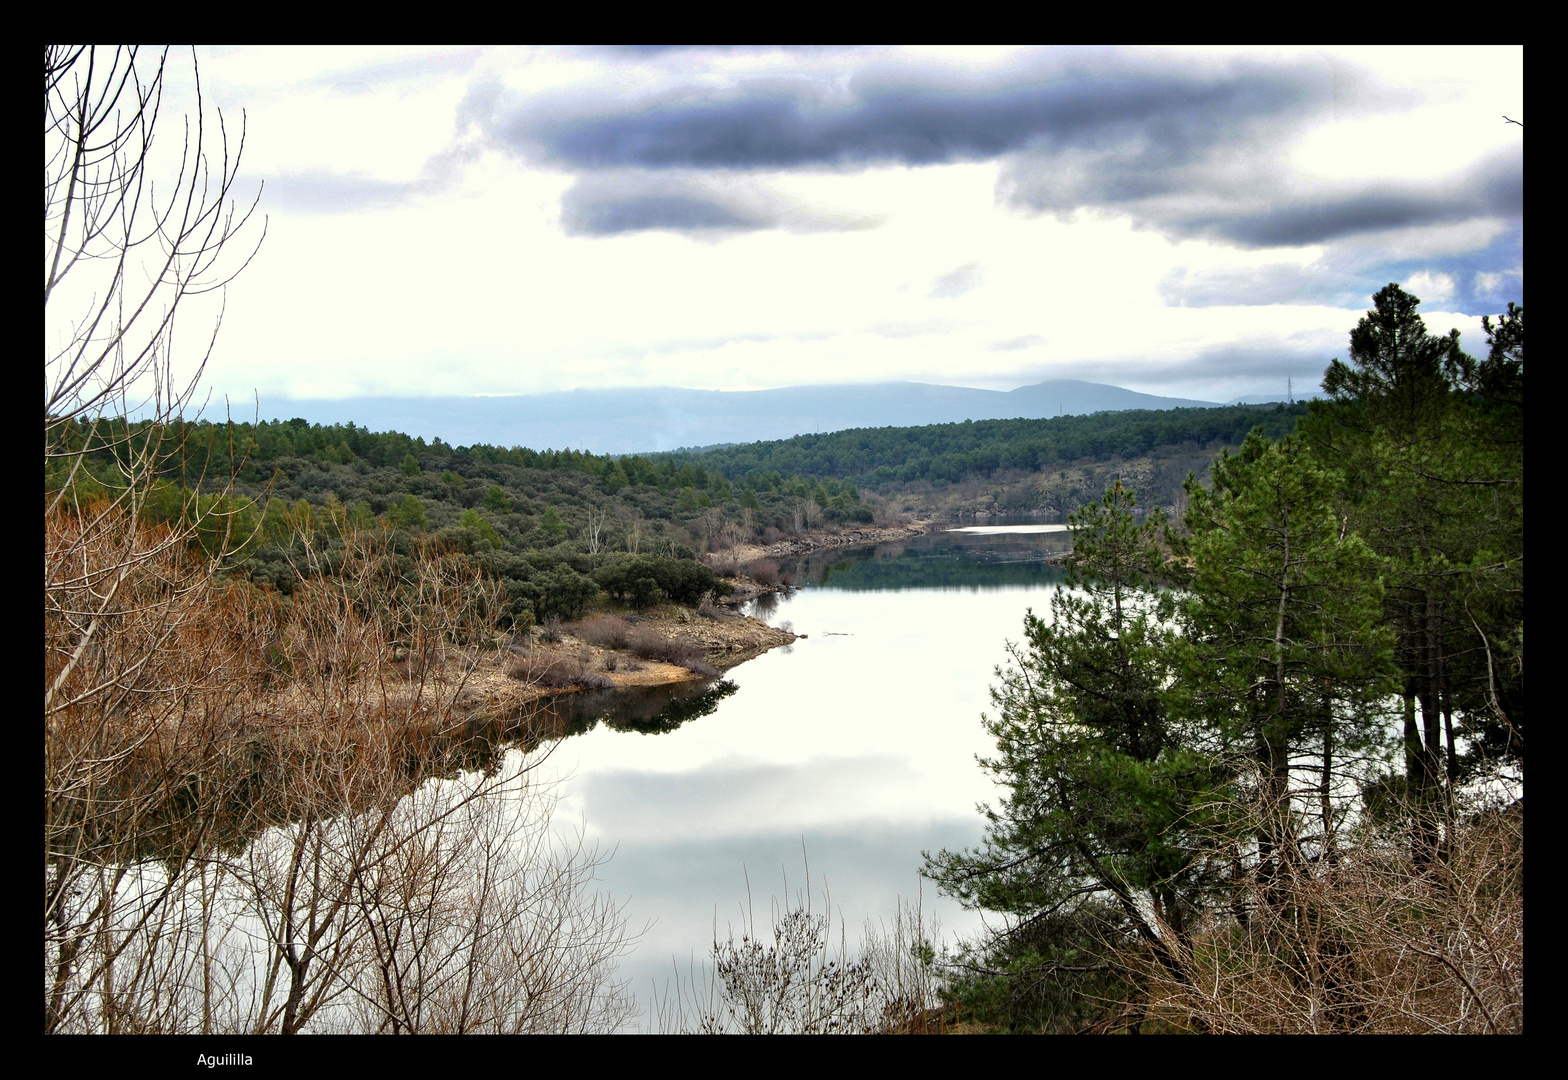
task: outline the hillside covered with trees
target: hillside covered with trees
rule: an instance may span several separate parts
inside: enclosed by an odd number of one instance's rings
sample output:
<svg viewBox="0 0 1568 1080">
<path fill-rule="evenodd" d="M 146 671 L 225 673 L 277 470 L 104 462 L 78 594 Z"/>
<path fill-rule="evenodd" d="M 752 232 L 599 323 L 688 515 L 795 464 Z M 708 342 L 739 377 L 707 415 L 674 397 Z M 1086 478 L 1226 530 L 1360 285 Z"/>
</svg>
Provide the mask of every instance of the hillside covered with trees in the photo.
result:
<svg viewBox="0 0 1568 1080">
<path fill-rule="evenodd" d="M 1186 409 L 854 431 L 671 455 L 617 456 L 513 447 L 456 447 L 401 433 L 373 433 L 353 424 L 181 422 L 71 421 L 60 435 L 80 457 L 45 473 L 45 490 L 69 484 L 77 499 L 118 491 L 135 461 L 159 446 L 157 477 L 140 513 L 150 522 L 195 524 L 209 550 L 225 547 L 230 571 L 288 593 L 311 535 L 331 544 L 347 529 L 380 527 L 410 539 L 427 535 L 468 558 L 503 586 L 505 625 L 580 615 L 600 591 L 629 572 L 661 583 L 638 594 L 694 602 L 718 582 L 701 567 L 678 565 L 742 542 L 769 541 L 805 531 L 897 522 L 905 515 L 976 506 L 1066 513 L 1096 496 L 1106 476 L 1126 477 L 1159 504 L 1179 502 L 1179 484 L 1221 447 L 1236 445 L 1259 422 L 1270 435 L 1287 432 L 1306 408 Z"/>
<path fill-rule="evenodd" d="M 637 593 L 693 603 L 717 581 L 692 560 L 745 542 L 766 541 L 807 531 L 893 523 L 903 516 L 971 505 L 1065 513 L 1096 497 L 1107 475 L 1127 476 L 1158 505 L 1178 501 L 1181 481 L 1222 446 L 1237 445 L 1258 423 L 1274 436 L 1290 430 L 1305 406 L 1109 413 L 1031 421 L 1002 421 L 851 431 L 691 453 L 625 457 L 490 446 L 456 447 L 397 432 L 378 433 L 348 424 L 171 422 L 70 421 L 59 432 L 78 457 L 45 471 L 47 491 L 69 484 L 77 500 L 118 491 L 134 462 L 160 446 L 156 479 L 140 512 L 148 522 L 192 525 L 210 550 L 227 549 L 229 570 L 288 593 L 312 535 L 332 545 L 347 530 L 380 527 L 407 538 L 430 537 L 471 560 L 504 588 L 504 624 L 576 617 L 604 587 L 629 573 L 660 584 Z"/>
</svg>

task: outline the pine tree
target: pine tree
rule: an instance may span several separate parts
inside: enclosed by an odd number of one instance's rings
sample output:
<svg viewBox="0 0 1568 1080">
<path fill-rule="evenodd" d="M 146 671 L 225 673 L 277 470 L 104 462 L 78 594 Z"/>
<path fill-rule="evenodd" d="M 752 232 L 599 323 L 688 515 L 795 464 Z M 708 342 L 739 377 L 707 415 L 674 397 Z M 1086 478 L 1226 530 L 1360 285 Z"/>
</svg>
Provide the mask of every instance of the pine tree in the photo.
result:
<svg viewBox="0 0 1568 1080">
<path fill-rule="evenodd" d="M 1444 337 L 1427 334 L 1415 297 L 1392 284 L 1374 296 L 1374 306 L 1351 334 L 1349 364 L 1332 361 L 1323 383 L 1332 400 L 1315 404 L 1301 429 L 1322 460 L 1345 476 L 1342 501 L 1347 521 L 1385 561 L 1384 619 L 1394 632 L 1404 700 L 1405 788 L 1429 816 L 1465 777 L 1457 735 L 1466 727 L 1477 734 L 1479 751 L 1522 755 L 1523 502 L 1523 311 L 1515 307 L 1495 331 L 1486 324 L 1494 349 L 1479 363 L 1460 350 L 1457 330 Z"/>
<path fill-rule="evenodd" d="M 1255 432 L 1236 455 L 1224 454 L 1214 462 L 1211 489 L 1189 480 L 1186 519 L 1192 574 L 1180 607 L 1183 634 L 1176 645 L 1179 673 L 1169 698 L 1173 712 L 1202 734 L 1202 746 L 1243 782 L 1236 794 L 1257 799 L 1271 830 L 1257 841 L 1265 877 L 1278 872 L 1278 862 L 1298 856 L 1300 789 L 1296 773 L 1314 771 L 1324 845 L 1335 830 L 1335 803 L 1346 794 L 1333 778 L 1337 754 L 1370 750 L 1384 738 L 1383 701 L 1395 690 L 1391 634 L 1382 622 L 1381 560 L 1346 525 L 1335 504 L 1342 478 L 1315 461 L 1309 447 L 1294 436 L 1273 443 Z M 1244 790 L 1250 773 L 1257 788 Z"/>
<path fill-rule="evenodd" d="M 1175 958 L 1205 889 L 1206 867 L 1193 862 L 1184 837 L 1202 824 L 1202 804 L 1214 778 L 1204 756 L 1194 752 L 1167 713 L 1164 696 L 1171 676 L 1170 597 L 1153 582 L 1162 569 L 1158 521 L 1136 522 L 1133 495 L 1117 483 L 1098 505 L 1086 506 L 1071 518 L 1075 556 L 1066 585 L 1052 596 L 1050 618 L 1025 617 L 1027 645 L 1013 648 L 1013 661 L 992 693 L 997 712 L 983 722 L 997 742 L 997 756 L 981 763 L 1009 793 L 987 812 L 986 838 L 980 849 L 927 855 L 926 874 L 967 905 L 1010 914 L 1014 920 L 994 952 L 1038 971 L 1093 970 L 1092 953 L 1117 935 L 1152 951 L 1158 961 Z M 1042 924 L 1059 931 L 1042 938 Z"/>
</svg>

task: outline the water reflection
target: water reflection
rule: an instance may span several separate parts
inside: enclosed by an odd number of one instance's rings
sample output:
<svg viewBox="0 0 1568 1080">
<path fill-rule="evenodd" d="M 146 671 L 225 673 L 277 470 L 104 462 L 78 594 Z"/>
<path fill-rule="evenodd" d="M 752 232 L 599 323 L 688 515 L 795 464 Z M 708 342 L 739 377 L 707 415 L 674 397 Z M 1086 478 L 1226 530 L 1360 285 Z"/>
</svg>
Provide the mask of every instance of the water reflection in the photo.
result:
<svg viewBox="0 0 1568 1080">
<path fill-rule="evenodd" d="M 752 600 L 748 613 L 766 622 L 771 622 L 778 610 L 780 601 L 778 593 L 762 593 Z"/>
<path fill-rule="evenodd" d="M 800 588 L 754 600 L 750 613 L 809 635 L 789 653 L 777 648 L 726 673 L 739 690 L 718 700 L 712 714 L 658 739 L 628 739 L 610 722 L 558 745 L 554 766 L 565 779 L 561 814 L 616 857 L 601 872 L 636 924 L 654 923 L 622 970 L 644 996 L 670 977 L 672 957 L 701 964 L 714 931 L 737 917 L 749 894 L 763 919 L 769 895 L 784 897 L 808 879 L 829 884 L 852 941 L 863 918 L 891 917 L 899 899 L 918 895 L 921 851 L 970 846 L 980 839 L 981 820 L 973 808 L 998 794 L 974 758 L 996 752 L 979 722 L 996 665 L 1005 659 L 1006 640 L 1021 637 L 1025 609 L 1047 614 L 1049 595 L 1064 575 L 1052 561 L 1069 549 L 1070 535 L 1054 529 L 989 531 L 937 532 L 903 542 L 823 552 L 779 566 Z M 929 893 L 924 902 L 952 933 L 977 928 L 979 917 Z"/>
<path fill-rule="evenodd" d="M 996 524 L 949 528 L 943 531 L 972 534 L 1015 534 L 1022 535 L 1067 532 L 1070 526 L 1063 524 Z"/>
<path fill-rule="evenodd" d="M 684 723 L 714 713 L 721 701 L 736 691 L 737 685 L 725 678 L 699 683 L 691 682 L 655 686 L 591 691 L 557 699 L 550 707 L 564 713 L 568 719 L 566 727 L 569 734 L 581 734 L 601 723 L 612 729 L 645 734 L 661 734 L 675 731 Z"/>
<path fill-rule="evenodd" d="M 1049 587 L 1060 583 L 1065 575 L 1058 562 L 1071 550 L 1071 537 L 1064 526 L 1037 525 L 1000 525 L 939 531 L 901 542 L 820 552 L 779 565 L 782 573 L 798 584 L 849 591 L 876 591 L 914 589 L 979 589 L 1013 587 Z M 752 612 L 768 619 L 777 608 L 777 599 L 770 596 L 766 607 L 755 601 Z"/>
</svg>

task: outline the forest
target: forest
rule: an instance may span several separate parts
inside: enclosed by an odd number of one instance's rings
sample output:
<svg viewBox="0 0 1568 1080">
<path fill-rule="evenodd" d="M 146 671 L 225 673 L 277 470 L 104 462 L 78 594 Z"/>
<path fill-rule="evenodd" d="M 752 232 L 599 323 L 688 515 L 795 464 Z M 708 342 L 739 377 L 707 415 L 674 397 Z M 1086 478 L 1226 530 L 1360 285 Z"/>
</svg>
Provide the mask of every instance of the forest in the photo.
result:
<svg viewBox="0 0 1568 1080">
<path fill-rule="evenodd" d="M 1305 406 L 1186 409 L 854 431 L 691 453 L 619 456 L 492 446 L 454 447 L 418 436 L 367 431 L 356 426 L 290 422 L 127 421 L 116 417 L 64 418 L 57 431 L 64 452 L 46 467 L 46 492 L 84 501 L 121 494 L 137 460 L 157 460 L 140 514 L 145 523 L 191 529 L 207 552 L 224 551 L 223 571 L 288 594 L 308 544 L 336 548 L 344 532 L 374 527 L 391 533 L 402 550 L 426 537 L 466 560 L 502 588 L 502 627 L 578 617 L 626 566 L 645 568 L 663 583 L 638 595 L 693 604 L 717 583 L 701 569 L 676 566 L 747 543 L 765 543 L 802 532 L 889 523 L 942 509 L 945 494 L 1005 473 L 1012 477 L 1012 508 L 1066 513 L 1098 497 L 1092 481 L 1116 462 L 1144 461 L 1142 490 L 1175 503 L 1188 465 L 1244 438 L 1255 425 L 1274 436 L 1290 430 Z M 1147 462 L 1163 464 L 1157 484 Z M 1042 495 L 1041 478 L 1057 487 Z"/>
<path fill-rule="evenodd" d="M 997 685 L 986 726 L 998 749 L 984 764 L 1007 794 L 986 812 L 986 841 L 976 849 L 927 853 L 926 874 L 964 903 L 1009 916 L 1006 927 L 953 957 L 947 1000 L 986 1031 L 1511 1032 L 1523 1031 L 1523 761 L 1524 757 L 1523 308 L 1486 323 L 1488 354 L 1476 361 L 1451 336 L 1428 335 L 1413 296 L 1391 283 L 1350 335 L 1349 362 L 1334 360 L 1323 377 L 1329 400 L 1314 403 L 1293 433 L 1271 440 L 1258 431 L 1214 462 L 1210 485 L 1188 481 L 1188 509 L 1178 522 L 1133 514 L 1134 493 L 1118 484 L 1073 516 L 1074 556 L 1047 618 L 1032 616 Z"/>
</svg>

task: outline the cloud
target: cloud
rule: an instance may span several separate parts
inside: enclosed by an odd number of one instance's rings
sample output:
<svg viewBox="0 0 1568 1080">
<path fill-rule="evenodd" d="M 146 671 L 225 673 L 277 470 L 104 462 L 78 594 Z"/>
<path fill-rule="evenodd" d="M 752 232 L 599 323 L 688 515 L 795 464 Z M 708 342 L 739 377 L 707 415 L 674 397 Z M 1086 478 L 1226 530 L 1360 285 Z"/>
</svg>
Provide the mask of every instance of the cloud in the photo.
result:
<svg viewBox="0 0 1568 1080">
<path fill-rule="evenodd" d="M 1130 356 L 1092 360 L 1059 360 L 1018 372 L 1018 378 L 1033 382 L 1045 379 L 1077 379 L 1120 386 L 1155 395 L 1222 401 L 1254 393 L 1286 395 L 1288 380 L 1293 380 L 1298 397 L 1316 388 L 1331 357 L 1344 354 L 1345 330 L 1338 328 L 1325 333 L 1308 332 L 1293 334 L 1237 334 L 1238 341 L 1199 347 L 1184 355 L 1158 360 Z"/>
<path fill-rule="evenodd" d="M 794 52 L 787 64 L 763 62 L 772 50 L 743 50 L 750 66 L 740 70 L 727 53 L 695 50 L 613 53 L 606 75 L 559 91 L 525 94 L 487 84 L 465 105 L 490 141 L 533 163 L 584 175 L 634 172 L 696 176 L 997 161 L 999 200 L 1018 211 L 1066 215 L 1087 208 L 1129 215 L 1140 226 L 1178 237 L 1204 237 L 1246 248 L 1300 246 L 1371 233 L 1465 222 L 1477 216 L 1522 218 L 1522 150 L 1516 147 L 1425 182 L 1394 182 L 1356 175 L 1306 184 L 1287 161 L 1303 137 L 1333 120 L 1363 118 L 1421 104 L 1422 93 L 1391 87 L 1343 60 L 1324 57 L 1253 58 L 1105 49 L 1046 49 L 983 65 L 888 54 L 873 49 Z M 625 207 L 581 194 L 564 219 L 570 228 L 600 234 L 644 227 L 715 231 L 778 227 L 769 211 L 687 191 L 628 196 Z"/>
<path fill-rule="evenodd" d="M 1046 343 L 1048 339 L 1042 335 L 1032 334 L 993 343 L 987 347 L 993 351 L 1012 351 L 1032 348 Z"/>
<path fill-rule="evenodd" d="M 1424 182 L 1339 184 L 1332 189 L 1300 192 L 1285 171 L 1268 162 L 1280 152 L 1255 133 L 1249 161 L 1234 161 L 1235 148 L 1213 148 L 1213 154 L 1169 153 L 1164 163 L 1146 146 L 1131 142 L 1095 152 L 1035 150 L 1007 164 L 999 187 L 1005 199 L 1017 207 L 1064 214 L 1083 206 L 1127 212 L 1139 225 L 1180 237 L 1208 237 L 1247 248 L 1298 247 L 1378 232 L 1453 224 L 1479 218 L 1522 218 L 1523 150 L 1502 150 L 1454 175 Z"/>
<path fill-rule="evenodd" d="M 1324 304 L 1346 308 L 1362 302 L 1367 294 L 1365 284 L 1360 278 L 1334 274 L 1322 266 L 1276 263 L 1255 267 L 1222 267 L 1197 270 L 1181 267 L 1171 270 L 1159 283 L 1160 298 L 1169 306 L 1190 307 L 1272 305 L 1279 304 Z"/>
<path fill-rule="evenodd" d="M 763 185 L 748 180 L 698 174 L 665 175 L 636 171 L 622 171 L 582 176 L 561 198 L 562 227 L 570 235 L 605 236 L 652 230 L 665 230 L 691 234 L 722 234 L 778 229 L 799 233 L 858 230 L 880 225 L 880 218 L 836 214 L 799 205 Z"/>
<path fill-rule="evenodd" d="M 1195 65 L 1180 57 L 1074 50 L 1034 52 L 1010 63 L 975 71 L 918 59 L 888 60 L 874 57 L 844 71 L 842 56 L 815 69 L 805 60 L 789 75 L 770 72 L 726 78 L 677 78 L 651 88 L 641 79 L 632 93 L 605 86 L 523 100 L 493 123 L 497 138 L 533 157 L 575 169 L 631 167 L 656 168 L 788 169 L 880 164 L 926 165 L 997 158 L 1038 143 L 1096 147 L 1115 140 L 1153 141 L 1154 156 L 1170 160 L 1187 156 L 1189 145 L 1209 145 L 1234 135 L 1236 122 L 1297 113 L 1314 98 L 1331 108 L 1320 64 L 1240 62 Z"/>
<path fill-rule="evenodd" d="M 1455 311 L 1481 315 L 1495 310 L 1497 298 L 1518 299 L 1522 294 L 1522 273 L 1492 270 L 1499 266 L 1520 265 L 1522 258 L 1522 226 L 1495 224 L 1468 237 L 1450 230 L 1441 244 L 1409 244 L 1410 232 L 1370 234 L 1336 242 L 1310 262 L 1273 262 L 1249 266 L 1173 267 L 1158 284 L 1159 295 L 1165 304 L 1176 307 L 1287 305 L 1323 305 L 1351 309 L 1367 307 L 1374 292 L 1393 281 L 1430 303 L 1442 302 Z"/>
<path fill-rule="evenodd" d="M 1455 293 L 1455 281 L 1450 275 L 1439 272 L 1420 271 L 1407 277 L 1405 289 L 1427 303 L 1440 303 L 1449 301 Z"/>
<path fill-rule="evenodd" d="M 419 84 L 436 77 L 463 74 L 473 68 L 484 53 L 479 47 L 455 50 L 442 50 L 381 59 L 353 66 L 331 70 L 316 77 L 313 82 L 347 93 L 372 93 L 390 86 Z"/>
<path fill-rule="evenodd" d="M 304 173 L 287 173 L 266 179 L 262 207 L 268 211 L 304 214 L 335 214 L 387 208 L 403 202 L 414 188 L 410 184 L 378 180 L 357 175 L 318 170 Z"/>
<path fill-rule="evenodd" d="M 649 835 L 650 829 L 657 829 L 657 839 L 667 839 L 672 822 L 679 825 L 676 833 L 685 838 L 735 836 L 753 832 L 759 806 L 792 807 L 793 820 L 816 827 L 831 826 L 851 804 L 862 807 L 868 789 L 917 790 L 922 778 L 901 758 L 871 756 L 819 759 L 800 764 L 723 762 L 677 773 L 660 773 L 629 770 L 584 777 L 579 786 L 582 800 L 600 826 L 623 838 Z M 662 824 L 650 823 L 644 809 L 652 804 L 661 807 Z"/>
<path fill-rule="evenodd" d="M 936 279 L 928 295 L 937 298 L 955 298 L 971 291 L 979 286 L 982 279 L 977 263 L 968 263 Z"/>
</svg>

